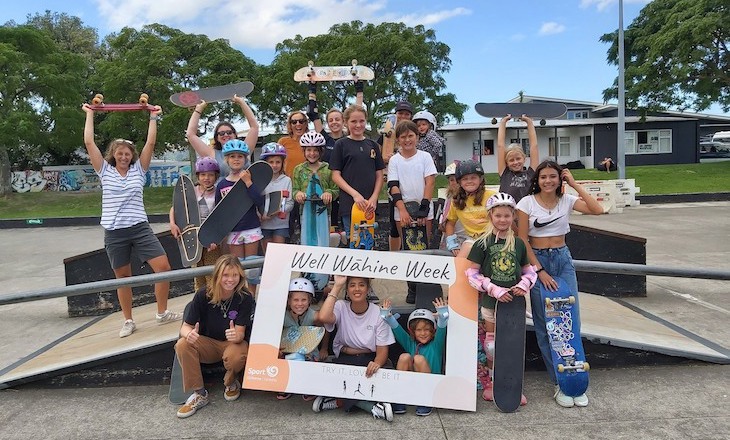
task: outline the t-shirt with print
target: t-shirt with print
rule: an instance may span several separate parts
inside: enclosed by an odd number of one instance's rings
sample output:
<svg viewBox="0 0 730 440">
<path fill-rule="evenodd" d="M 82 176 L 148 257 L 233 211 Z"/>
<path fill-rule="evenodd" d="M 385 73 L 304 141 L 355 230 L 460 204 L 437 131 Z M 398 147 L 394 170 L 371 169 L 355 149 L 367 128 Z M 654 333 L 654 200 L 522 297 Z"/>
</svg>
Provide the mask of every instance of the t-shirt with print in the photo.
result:
<svg viewBox="0 0 730 440">
<path fill-rule="evenodd" d="M 494 236 L 490 236 L 486 244 L 483 240 L 477 240 L 472 247 L 467 258 L 470 261 L 480 265 L 480 273 L 486 277 L 490 278 L 491 282 L 499 287 L 510 288 L 517 284 L 521 278 L 522 274 L 522 267 L 529 263 L 525 244 L 520 237 L 515 237 L 515 245 L 513 251 L 506 251 L 503 249 L 505 244 L 505 239 L 494 240 Z M 492 309 L 494 301 L 488 299 L 486 293 L 482 298 L 482 305 Z"/>
<path fill-rule="evenodd" d="M 498 191 L 509 194 L 518 202 L 524 197 L 529 194 L 531 183 L 534 176 L 535 172 L 532 168 L 528 168 L 522 171 L 516 173 L 507 167 L 500 177 L 500 187 Z"/>
<path fill-rule="evenodd" d="M 528 235 L 532 237 L 552 237 L 565 235 L 570 231 L 569 218 L 574 205 L 578 198 L 577 196 L 570 194 L 564 194 L 559 197 L 556 207 L 551 210 L 546 209 L 539 204 L 534 195 L 530 195 L 523 198 L 517 205 L 517 209 L 527 214 L 529 218 L 528 227 L 529 225 Z"/>
<path fill-rule="evenodd" d="M 461 222 L 467 235 L 472 238 L 478 238 L 485 230 L 489 223 L 489 219 L 485 205 L 488 198 L 497 193 L 491 190 L 485 190 L 482 199 L 483 203 L 479 205 L 475 205 L 475 200 L 473 195 L 469 195 L 466 200 L 464 209 L 459 209 L 453 202 L 447 216 L 447 220 L 456 222 L 458 220 Z"/>
<path fill-rule="evenodd" d="M 204 287 L 196 292 L 185 317 L 185 323 L 194 326 L 199 322 L 199 334 L 221 341 L 226 341 L 225 332 L 230 327 L 230 321 L 234 320 L 234 325 L 246 326 L 245 340 L 249 340 L 252 325 L 252 316 L 254 309 L 254 298 L 246 292 L 237 292 L 231 297 L 231 301 L 226 311 L 220 304 L 211 304 L 209 299 L 206 295 L 208 289 Z"/>
<path fill-rule="evenodd" d="M 335 324 L 325 324 L 325 329 L 331 333 L 337 325 L 337 331 L 333 343 L 334 355 L 338 357 L 343 346 L 358 349 L 365 349 L 375 353 L 377 346 L 388 346 L 394 343 L 395 339 L 391 328 L 380 316 L 380 309 L 377 305 L 370 303 L 366 313 L 358 314 L 352 311 L 349 301 L 339 300 L 335 303 L 334 310 L 336 320 Z"/>
<path fill-rule="evenodd" d="M 330 160 L 330 169 L 334 171 L 340 171 L 342 177 L 350 186 L 361 194 L 365 199 L 369 199 L 373 194 L 376 181 L 376 172 L 385 168 L 381 153 L 377 144 L 372 139 L 354 140 L 345 136 L 337 141 Z M 354 202 L 352 196 L 344 191 L 340 191 L 340 206 L 339 211 L 341 216 L 349 216 Z"/>
</svg>

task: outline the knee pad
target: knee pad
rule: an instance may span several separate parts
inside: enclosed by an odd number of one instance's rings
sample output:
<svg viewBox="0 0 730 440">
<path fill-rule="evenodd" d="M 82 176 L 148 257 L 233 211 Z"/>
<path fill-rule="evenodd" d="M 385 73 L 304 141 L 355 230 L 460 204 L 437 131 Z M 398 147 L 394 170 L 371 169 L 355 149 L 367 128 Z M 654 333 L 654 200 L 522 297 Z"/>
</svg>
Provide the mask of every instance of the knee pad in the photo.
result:
<svg viewBox="0 0 730 440">
<path fill-rule="evenodd" d="M 493 309 L 489 309 L 485 307 L 481 307 L 481 311 L 482 317 L 485 321 L 495 324 L 496 324 L 495 314 Z"/>
<path fill-rule="evenodd" d="M 495 336 L 494 332 L 487 332 L 483 344 L 484 350 L 486 354 L 488 360 L 494 360 L 494 337 Z"/>
</svg>

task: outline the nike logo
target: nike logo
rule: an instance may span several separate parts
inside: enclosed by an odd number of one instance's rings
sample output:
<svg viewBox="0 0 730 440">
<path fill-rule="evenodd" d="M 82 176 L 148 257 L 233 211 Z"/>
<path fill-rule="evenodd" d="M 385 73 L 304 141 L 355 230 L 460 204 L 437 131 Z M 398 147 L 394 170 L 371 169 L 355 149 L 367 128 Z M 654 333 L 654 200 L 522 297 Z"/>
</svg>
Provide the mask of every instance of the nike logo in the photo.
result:
<svg viewBox="0 0 730 440">
<path fill-rule="evenodd" d="M 559 216 L 561 217 L 556 218 L 544 223 L 539 222 L 537 218 L 534 220 L 533 224 L 536 228 L 540 228 L 549 225 L 554 222 L 560 219 L 563 216 Z"/>
</svg>

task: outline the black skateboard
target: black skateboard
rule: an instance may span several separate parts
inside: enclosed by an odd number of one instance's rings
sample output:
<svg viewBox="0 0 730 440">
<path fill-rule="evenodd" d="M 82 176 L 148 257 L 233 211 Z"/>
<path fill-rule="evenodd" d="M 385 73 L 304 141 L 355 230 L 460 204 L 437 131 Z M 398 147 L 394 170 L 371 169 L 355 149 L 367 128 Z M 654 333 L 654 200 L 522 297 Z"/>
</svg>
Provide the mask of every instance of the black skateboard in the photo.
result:
<svg viewBox="0 0 730 440">
<path fill-rule="evenodd" d="M 567 111 L 566 105 L 561 103 L 477 103 L 474 108 L 479 115 L 492 119 L 492 124 L 497 124 L 497 119 L 509 114 L 516 118 L 522 115 L 541 120 L 558 118 L 564 115 Z M 545 125 L 542 121 L 540 125 Z"/>
<path fill-rule="evenodd" d="M 252 206 L 253 202 L 243 181 L 239 180 L 233 185 L 229 191 L 214 208 L 200 227 L 199 236 L 199 241 L 206 247 L 212 243 L 219 244 Z M 270 165 L 264 161 L 256 161 L 248 168 L 254 185 L 261 191 L 269 184 L 273 175 L 273 171 Z"/>
<path fill-rule="evenodd" d="M 526 302 L 524 296 L 516 296 L 509 302 L 497 302 L 496 309 L 496 318 L 493 391 L 493 399 L 498 409 L 503 412 L 514 412 L 520 407 L 523 385 L 525 349 L 525 333 L 526 329 L 525 318 Z"/>
<path fill-rule="evenodd" d="M 173 195 L 173 200 L 174 222 L 180 230 L 180 234 L 177 239 L 181 255 L 181 259 L 183 267 L 190 267 L 198 262 L 201 258 L 203 249 L 198 239 L 198 234 L 200 227 L 200 217 L 194 185 L 191 179 L 185 175 L 180 175 L 176 184 Z"/>
</svg>

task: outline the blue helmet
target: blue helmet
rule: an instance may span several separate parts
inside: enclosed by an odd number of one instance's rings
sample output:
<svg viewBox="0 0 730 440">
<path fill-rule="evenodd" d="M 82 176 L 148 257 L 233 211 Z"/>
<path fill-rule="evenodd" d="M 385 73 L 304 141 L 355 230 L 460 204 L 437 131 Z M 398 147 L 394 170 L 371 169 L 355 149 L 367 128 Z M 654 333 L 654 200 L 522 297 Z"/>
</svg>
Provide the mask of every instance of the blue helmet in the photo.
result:
<svg viewBox="0 0 730 440">
<path fill-rule="evenodd" d="M 222 150 L 224 156 L 229 154 L 236 153 L 240 153 L 245 155 L 249 155 L 250 151 L 248 146 L 245 141 L 238 139 L 233 139 L 228 141 L 223 145 Z"/>
</svg>

